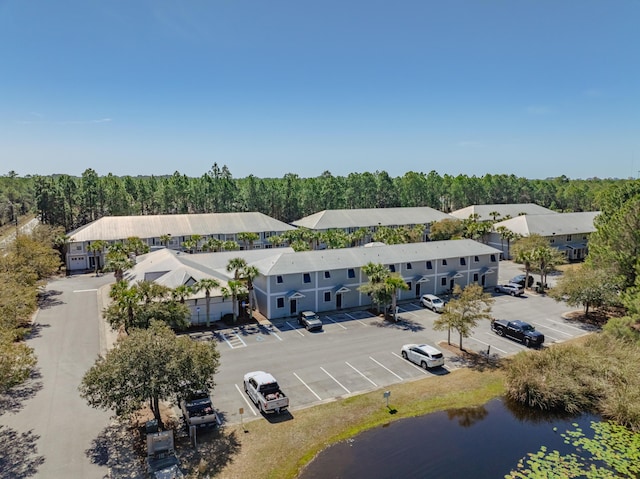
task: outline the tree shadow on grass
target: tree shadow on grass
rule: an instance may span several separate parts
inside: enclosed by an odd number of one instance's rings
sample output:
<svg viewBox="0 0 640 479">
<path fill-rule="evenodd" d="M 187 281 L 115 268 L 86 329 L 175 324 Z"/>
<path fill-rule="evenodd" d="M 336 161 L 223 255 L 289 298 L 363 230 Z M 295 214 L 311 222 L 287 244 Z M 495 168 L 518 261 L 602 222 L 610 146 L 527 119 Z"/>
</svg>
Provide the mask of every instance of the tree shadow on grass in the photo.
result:
<svg viewBox="0 0 640 479">
<path fill-rule="evenodd" d="M 241 446 L 240 442 L 235 431 L 228 434 L 223 426 L 212 430 L 198 432 L 197 448 L 194 448 L 188 437 L 180 437 L 176 442 L 176 451 L 181 463 L 182 470 L 197 477 L 214 477 L 222 471 L 234 458 L 239 453 Z"/>
<path fill-rule="evenodd" d="M 4 394 L 0 394 L 0 415 L 7 413 L 16 413 L 22 409 L 26 401 L 34 397 L 43 387 L 42 378 L 40 370 L 36 368 L 31 373 L 29 378 L 24 382 L 14 387 Z"/>
<path fill-rule="evenodd" d="M 37 453 L 36 441 L 40 438 L 31 431 L 20 433 L 10 428 L 0 425 L 0 477 L 16 479 L 25 479 L 36 475 L 39 467 L 44 463 L 45 458 Z"/>
</svg>

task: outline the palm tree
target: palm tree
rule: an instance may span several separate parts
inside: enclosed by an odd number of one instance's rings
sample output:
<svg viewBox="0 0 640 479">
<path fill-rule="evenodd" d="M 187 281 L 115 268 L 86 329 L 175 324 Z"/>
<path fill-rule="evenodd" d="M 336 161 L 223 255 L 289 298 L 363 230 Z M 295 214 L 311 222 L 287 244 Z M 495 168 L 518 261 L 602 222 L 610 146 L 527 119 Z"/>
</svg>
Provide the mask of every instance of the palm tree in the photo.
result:
<svg viewBox="0 0 640 479">
<path fill-rule="evenodd" d="M 391 274 L 388 268 L 382 264 L 371 262 L 362 267 L 362 272 L 369 278 L 369 282 L 360 286 L 358 289 L 362 292 L 371 296 L 372 302 L 376 304 L 376 307 L 379 313 L 380 307 L 380 303 L 383 303 L 389 297 L 385 282 L 386 278 Z"/>
<path fill-rule="evenodd" d="M 172 299 L 176 300 L 183 304 L 185 303 L 185 299 L 193 294 L 193 290 L 189 285 L 181 284 L 174 288 L 171 292 Z"/>
<path fill-rule="evenodd" d="M 199 250 L 199 243 L 202 239 L 202 235 L 198 234 L 192 234 L 190 239 L 193 241 L 196 252 Z"/>
<path fill-rule="evenodd" d="M 211 292 L 212 290 L 220 287 L 220 283 L 216 280 L 212 278 L 205 278 L 196 282 L 192 287 L 193 292 L 205 291 L 206 311 L 206 324 L 208 328 L 210 325 L 210 308 Z"/>
<path fill-rule="evenodd" d="M 135 323 L 135 313 L 136 307 L 139 303 L 141 298 L 139 291 L 135 284 L 130 286 L 127 281 L 121 280 L 112 285 L 109 296 L 116 305 L 116 309 L 119 313 L 108 319 L 112 327 L 116 327 L 123 326 L 126 333 L 128 334 L 130 329 Z"/>
<path fill-rule="evenodd" d="M 88 251 L 93 253 L 94 265 L 94 273 L 96 277 L 98 274 L 98 260 L 97 258 L 98 252 L 102 253 L 105 247 L 108 243 L 103 240 L 97 240 L 90 243 L 87 247 Z"/>
<path fill-rule="evenodd" d="M 135 263 L 129 256 L 127 250 L 122 243 L 114 243 L 116 244 L 109 245 L 104 268 L 105 271 L 113 271 L 116 282 L 123 281 L 124 271 L 132 267 Z"/>
<path fill-rule="evenodd" d="M 141 298 L 145 304 L 148 304 L 155 300 L 161 300 L 167 297 L 170 293 L 171 289 L 166 286 L 158 284 L 153 281 L 144 280 L 137 283 L 137 287 Z"/>
<path fill-rule="evenodd" d="M 162 245 L 164 245 L 166 249 L 171 239 L 171 234 L 164 234 L 159 237 Z"/>
<path fill-rule="evenodd" d="M 204 251 L 208 251 L 217 252 L 221 250 L 223 245 L 223 241 L 217 238 L 216 238 L 211 237 L 207 239 L 203 245 L 203 249 Z"/>
<path fill-rule="evenodd" d="M 231 240 L 228 240 L 223 242 L 222 247 L 225 251 L 234 251 L 239 249 L 240 248 L 239 244 L 235 241 Z"/>
<path fill-rule="evenodd" d="M 260 239 L 259 233 L 251 232 L 242 232 L 237 235 L 238 240 L 243 241 L 245 250 L 249 249 L 253 249 L 254 242 Z"/>
<path fill-rule="evenodd" d="M 254 305 L 257 301 L 255 294 L 254 286 L 253 282 L 256 277 L 260 274 L 258 268 L 254 266 L 245 266 L 242 270 L 240 275 L 241 279 L 245 281 L 248 292 L 249 302 L 249 310 L 250 318 L 253 319 L 253 313 Z"/>
<path fill-rule="evenodd" d="M 230 259 L 227 264 L 226 271 L 230 273 L 233 272 L 234 280 L 239 280 L 241 272 L 246 266 L 247 268 L 247 263 L 245 259 L 239 257 L 235 257 Z"/>
<path fill-rule="evenodd" d="M 226 298 L 231 297 L 232 301 L 233 321 L 236 322 L 238 317 L 237 310 L 238 303 L 237 299 L 239 295 L 240 295 L 246 291 L 245 287 L 242 281 L 236 280 L 231 280 L 227 283 L 227 287 L 223 287 L 222 290 L 223 297 Z"/>
<path fill-rule="evenodd" d="M 395 321 L 397 321 L 396 310 L 398 290 L 407 290 L 410 288 L 407 284 L 399 275 L 395 274 L 391 274 L 384 279 L 384 285 L 388 292 L 391 296 L 392 301 L 392 305 L 391 305 Z"/>
</svg>

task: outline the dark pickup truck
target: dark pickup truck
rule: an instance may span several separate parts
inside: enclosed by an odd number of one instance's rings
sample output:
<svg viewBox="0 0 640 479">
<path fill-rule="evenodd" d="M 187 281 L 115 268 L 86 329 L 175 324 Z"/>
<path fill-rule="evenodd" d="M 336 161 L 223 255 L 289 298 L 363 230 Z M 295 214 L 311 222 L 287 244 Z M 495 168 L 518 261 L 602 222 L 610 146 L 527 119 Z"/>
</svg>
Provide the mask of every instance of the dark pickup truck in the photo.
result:
<svg viewBox="0 0 640 479">
<path fill-rule="evenodd" d="M 544 342 L 544 335 L 536 330 L 533 326 L 525 322 L 518 320 L 513 321 L 503 320 L 493 320 L 491 327 L 496 334 L 521 342 L 528 347 L 540 347 Z"/>
</svg>

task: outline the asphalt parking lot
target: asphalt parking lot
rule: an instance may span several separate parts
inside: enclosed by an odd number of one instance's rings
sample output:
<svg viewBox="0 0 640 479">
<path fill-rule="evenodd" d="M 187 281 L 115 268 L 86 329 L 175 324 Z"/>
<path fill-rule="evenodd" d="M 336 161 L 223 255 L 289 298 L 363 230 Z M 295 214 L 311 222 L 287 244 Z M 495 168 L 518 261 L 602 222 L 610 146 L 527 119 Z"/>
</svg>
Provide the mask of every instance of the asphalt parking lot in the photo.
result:
<svg viewBox="0 0 640 479">
<path fill-rule="evenodd" d="M 417 301 L 399 304 L 399 321 L 394 323 L 365 311 L 351 311 L 320 315 L 324 330 L 310 332 L 298 325 L 296 319 L 278 320 L 267 326 L 247 326 L 194 334 L 196 339 L 216 341 L 221 355 L 221 365 L 213 395 L 214 403 L 225 423 L 235 423 L 263 417 L 243 391 L 242 377 L 247 371 L 262 370 L 272 373 L 290 399 L 291 416 L 295 417 L 296 410 L 336 399 L 377 389 L 381 389 L 381 402 L 383 388 L 395 383 L 423 378 L 437 381 L 438 377 L 462 366 L 459 358 L 445 350 L 445 367 L 425 370 L 402 358 L 400 350 L 403 344 L 412 343 L 437 345 L 441 341 L 447 341 L 447 332 L 433 331 L 433 323 L 438 314 L 423 308 Z M 521 297 L 496 294 L 492 313 L 495 318 L 525 320 L 545 334 L 545 345 L 558 343 L 589 333 L 589 327 L 562 319 L 562 313 L 572 309 L 547 297 L 531 293 Z M 514 354 L 527 348 L 520 344 L 498 336 L 491 331 L 489 321 L 483 321 L 463 343 L 465 349 L 492 354 L 500 357 Z M 453 330 L 451 342 L 458 344 L 458 334 Z"/>
</svg>

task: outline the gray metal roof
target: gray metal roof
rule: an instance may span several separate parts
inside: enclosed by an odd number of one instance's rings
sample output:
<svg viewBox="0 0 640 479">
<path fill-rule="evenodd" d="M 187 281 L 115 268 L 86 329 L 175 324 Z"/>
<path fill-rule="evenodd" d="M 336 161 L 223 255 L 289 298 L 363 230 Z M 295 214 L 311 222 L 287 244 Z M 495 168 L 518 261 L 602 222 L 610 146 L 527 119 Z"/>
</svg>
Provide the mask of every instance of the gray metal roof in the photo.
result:
<svg viewBox="0 0 640 479">
<path fill-rule="evenodd" d="M 467 239 L 440 241 L 378 246 L 320 250 L 289 253 L 284 253 L 252 263 L 265 275 L 288 274 L 362 267 L 370 262 L 374 263 L 391 264 L 406 262 L 443 259 L 474 255 L 493 254 L 500 253 L 498 249 Z"/>
<path fill-rule="evenodd" d="M 526 215 L 517 217 L 493 224 L 494 230 L 499 227 L 502 226 L 522 236 L 529 236 L 533 234 L 549 237 L 556 235 L 562 235 L 590 233 L 595 231 L 594 220 L 601 212 L 578 212 L 576 213 L 557 213 L 545 215 Z"/>
<path fill-rule="evenodd" d="M 205 235 L 218 234 L 235 234 L 243 232 L 281 232 L 296 229 L 285 223 L 258 212 L 240 212 L 233 213 L 189 214 L 167 215 L 119 216 L 108 216 L 99 219 L 66 234 L 75 242 L 102 240 L 110 241 L 121 240 L 131 237 L 148 238 L 157 238 L 165 234 L 170 234 L 174 236 L 189 236 L 195 234 Z"/>
<path fill-rule="evenodd" d="M 495 212 L 500 214 L 496 217 L 496 221 L 509 217 L 513 218 L 524 214 L 528 215 L 551 214 L 556 212 L 533 203 L 524 203 L 522 204 L 501 204 L 475 205 L 469 206 L 452 212 L 451 215 L 459 219 L 467 219 L 472 215 L 477 214 L 480 221 L 493 221 L 493 217 L 489 214 Z"/>
<path fill-rule="evenodd" d="M 242 257 L 249 264 L 257 267 L 262 275 L 271 275 L 300 273 L 361 267 L 369 263 L 395 264 L 405 262 L 434 260 L 467 256 L 500 253 L 498 249 L 467 239 L 406 244 L 296 252 L 289 248 L 277 248 L 231 252 L 188 254 L 168 249 L 163 249 L 140 256 L 137 263 L 125 276 L 129 281 L 136 282 L 152 277 L 158 283 L 174 288 L 191 280 L 196 281 L 201 279 L 214 277 L 220 281 L 222 287 L 226 286 L 227 282 L 233 275 L 225 270 L 230 258 Z M 204 292 L 192 296 L 193 298 L 204 297 Z"/>
<path fill-rule="evenodd" d="M 397 226 L 426 224 L 445 219 L 451 219 L 451 216 L 429 207 L 406 207 L 402 208 L 381 208 L 324 210 L 291 223 L 296 226 L 317 230 L 353 228 L 382 226 Z"/>
<path fill-rule="evenodd" d="M 191 254 L 164 248 L 138 257 L 135 266 L 125 274 L 125 279 L 131 282 L 137 282 L 148 279 L 171 288 L 192 282 L 196 282 L 202 279 L 213 278 L 219 280 L 221 288 L 226 286 L 228 280 L 233 279 L 233 272 L 226 272 L 227 265 L 230 259 L 239 257 L 245 259 L 247 264 L 285 252 L 292 253 L 294 249 L 288 248 L 248 250 L 228 252 L 206 253 Z M 206 296 L 204 292 L 200 292 L 191 296 L 191 298 L 198 298 Z M 220 287 L 211 295 L 220 295 Z"/>
</svg>

